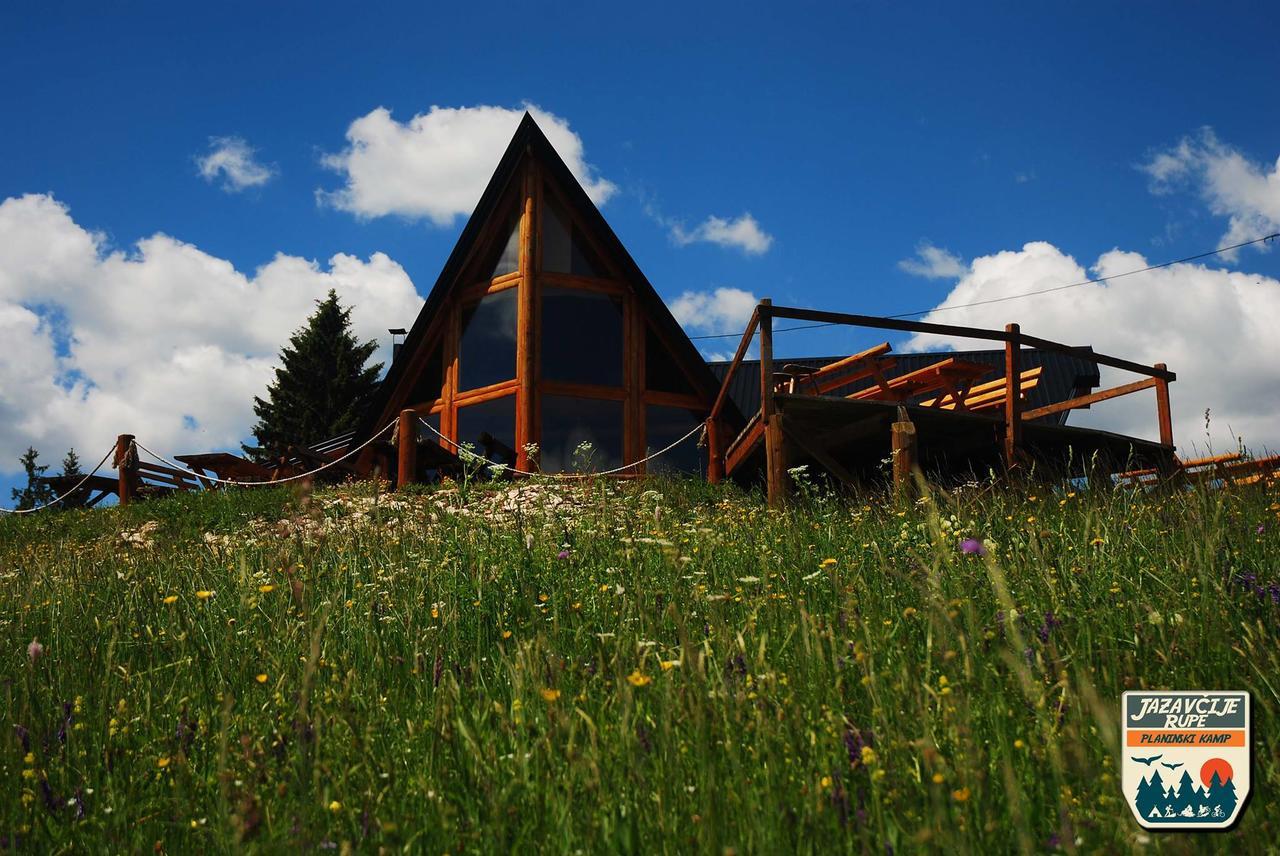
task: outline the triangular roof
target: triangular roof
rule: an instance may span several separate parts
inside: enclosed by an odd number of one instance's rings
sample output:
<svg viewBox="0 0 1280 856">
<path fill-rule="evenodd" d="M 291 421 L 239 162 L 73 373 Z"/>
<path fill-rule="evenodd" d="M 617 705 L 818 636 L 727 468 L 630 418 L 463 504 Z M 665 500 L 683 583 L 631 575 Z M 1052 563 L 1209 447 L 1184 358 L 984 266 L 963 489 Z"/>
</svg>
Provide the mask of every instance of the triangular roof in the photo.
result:
<svg viewBox="0 0 1280 856">
<path fill-rule="evenodd" d="M 489 220 L 500 213 L 499 206 L 527 158 L 535 159 L 562 192 L 565 200 L 601 248 L 620 269 L 623 280 L 632 288 L 648 319 L 664 337 L 675 356 L 685 367 L 698 393 L 713 400 L 721 387 L 700 354 L 603 216 L 530 114 L 526 112 L 409 332 L 400 351 L 359 423 L 354 437 L 362 441 L 380 426 L 375 423 L 385 411 L 409 364 L 411 355 L 425 345 L 429 328 L 452 291 L 461 285 L 460 277 Z M 729 417 L 741 421 L 741 415 L 730 412 Z"/>
</svg>

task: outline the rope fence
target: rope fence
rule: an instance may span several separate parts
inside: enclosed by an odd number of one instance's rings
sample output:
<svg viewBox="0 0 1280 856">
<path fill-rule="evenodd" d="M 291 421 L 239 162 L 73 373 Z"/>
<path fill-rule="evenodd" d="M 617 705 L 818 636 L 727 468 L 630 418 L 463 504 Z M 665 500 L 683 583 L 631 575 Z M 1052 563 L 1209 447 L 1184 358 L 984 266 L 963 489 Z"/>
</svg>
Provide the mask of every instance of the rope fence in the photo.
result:
<svg viewBox="0 0 1280 856">
<path fill-rule="evenodd" d="M 183 473 L 188 473 L 198 482 L 240 487 L 257 487 L 283 484 L 308 478 L 336 466 L 353 457 L 384 436 L 400 423 L 401 417 L 397 416 L 382 429 L 374 433 L 362 443 L 346 452 L 340 457 L 302 473 L 260 481 L 246 481 L 206 475 L 156 452 L 135 439 L 129 440 L 129 450 L 135 455 L 140 450 L 155 460 Z M 488 468 L 522 476 L 572 480 L 613 475 L 635 469 L 668 453 L 697 434 L 706 432 L 706 423 L 699 423 L 683 436 L 661 449 L 633 462 L 606 470 L 588 473 L 544 473 L 522 470 L 504 464 L 493 462 L 447 437 L 419 415 L 418 421 L 446 444 L 456 450 L 459 457 L 465 460 L 482 461 Z M 16 515 L 28 514 L 55 506 L 78 491 L 97 474 L 118 449 L 114 444 L 104 455 L 97 465 L 73 487 L 54 499 L 42 505 L 27 509 L 0 509 L 0 513 Z"/>
</svg>

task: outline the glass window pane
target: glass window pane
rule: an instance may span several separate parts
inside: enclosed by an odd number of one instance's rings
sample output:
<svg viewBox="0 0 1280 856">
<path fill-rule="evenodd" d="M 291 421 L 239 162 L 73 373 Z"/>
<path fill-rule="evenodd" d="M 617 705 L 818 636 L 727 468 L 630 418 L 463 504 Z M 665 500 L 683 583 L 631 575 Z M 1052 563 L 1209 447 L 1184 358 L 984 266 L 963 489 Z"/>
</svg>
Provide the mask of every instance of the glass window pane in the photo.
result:
<svg viewBox="0 0 1280 856">
<path fill-rule="evenodd" d="M 646 411 L 646 456 L 663 449 L 680 439 L 703 421 L 703 415 L 686 409 L 661 406 L 647 406 Z M 651 473 L 701 473 L 705 466 L 704 450 L 698 447 L 698 434 L 694 434 L 661 456 L 647 463 L 647 471 Z"/>
<path fill-rule="evenodd" d="M 514 466 L 515 460 L 515 395 L 500 398 L 476 404 L 459 406 L 457 412 L 457 443 L 464 447 L 470 444 L 470 450 L 494 462 Z"/>
<path fill-rule="evenodd" d="M 561 288 L 545 288 L 542 295 L 541 338 L 542 377 L 549 380 L 619 387 L 623 386 L 623 311 L 621 299 L 607 295 Z"/>
<path fill-rule="evenodd" d="M 549 191 L 544 191 L 544 199 L 542 229 L 542 270 L 550 272 L 568 273 L 588 277 L 605 277 L 604 269 L 578 228 L 570 225 L 571 220 Z"/>
<path fill-rule="evenodd" d="M 433 402 L 440 398 L 443 382 L 443 373 L 442 350 L 438 344 L 432 350 L 421 372 L 416 380 L 407 405 L 412 406 Z"/>
<path fill-rule="evenodd" d="M 542 427 L 539 465 L 544 472 L 597 471 L 615 468 L 622 464 L 623 402 L 547 395 L 542 398 Z"/>
<path fill-rule="evenodd" d="M 495 294 L 488 295 L 479 302 L 463 309 L 459 361 L 459 389 L 463 391 L 513 379 L 516 371 L 516 346 L 517 288 L 509 288 Z"/>
<path fill-rule="evenodd" d="M 513 216 L 507 231 L 508 237 L 505 243 L 499 247 L 497 258 L 490 274 L 490 279 L 518 271 L 519 260 L 519 228 L 520 220 L 518 216 Z"/>
<path fill-rule="evenodd" d="M 687 378 L 661 340 L 651 328 L 646 327 L 645 364 L 645 384 L 647 389 L 657 391 L 688 394 L 696 394 Z"/>
</svg>

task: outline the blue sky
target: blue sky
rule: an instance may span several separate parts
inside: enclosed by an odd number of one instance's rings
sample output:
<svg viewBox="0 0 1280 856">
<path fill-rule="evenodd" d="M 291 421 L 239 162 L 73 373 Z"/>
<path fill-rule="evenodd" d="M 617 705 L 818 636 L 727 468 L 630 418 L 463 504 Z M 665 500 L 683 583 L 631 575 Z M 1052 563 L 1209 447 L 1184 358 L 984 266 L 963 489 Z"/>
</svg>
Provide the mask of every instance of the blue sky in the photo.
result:
<svg viewBox="0 0 1280 856">
<path fill-rule="evenodd" d="M 600 4 L 536 12 L 526 5 L 412 4 L 366 11 L 343 5 L 225 4 L 196 13 L 177 4 L 73 5 L 9 4 L 0 13 L 0 104 L 8 131 L 0 136 L 0 200 L 50 194 L 80 230 L 103 234 L 97 252 L 140 256 L 137 242 L 162 232 L 249 277 L 279 254 L 314 261 L 325 272 L 336 253 L 366 261 L 379 252 L 399 266 L 422 295 L 433 282 L 465 219 L 443 224 L 398 213 L 364 217 L 323 200 L 348 180 L 323 159 L 345 151 L 350 123 L 383 106 L 398 124 L 439 108 L 539 106 L 578 137 L 593 174 L 617 187 L 601 210 L 668 302 L 730 288 L 788 303 L 876 314 L 928 309 L 945 301 L 982 260 L 1046 241 L 1066 277 L 1072 260 L 1090 274 L 1109 251 L 1112 274 L 1137 258 L 1160 262 L 1220 246 L 1235 217 L 1247 226 L 1268 224 L 1280 183 L 1266 181 L 1280 153 L 1274 36 L 1280 13 L 1273 4 L 877 5 L 646 4 L 627 15 Z M 0 407 L 0 452 L 10 457 L 33 441 L 48 459 L 60 457 L 66 442 L 90 443 L 135 426 L 59 427 L 54 414 L 36 426 L 23 421 L 11 377 L 10 408 Z M 239 138 L 271 178 L 234 193 L 202 177 L 196 160 L 211 153 L 211 138 Z M 1041 313 L 1017 300 L 964 320 L 993 326 L 1031 316 L 1045 335 L 1079 336 L 1111 317 L 1101 305 L 1081 328 L 1050 329 L 1073 302 Z M 709 241 L 674 241 L 674 225 L 691 235 L 711 216 L 733 223 L 749 213 L 769 242 L 763 253 Z M 38 285 L 14 286 L 8 299 L 44 320 L 49 342 L 57 338 L 46 313 L 76 301 L 73 281 L 37 301 Z M 1280 254 L 1251 248 L 1209 264 L 1271 282 L 1280 276 Z M 793 334 L 782 347 L 792 352 L 846 352 L 863 340 L 843 333 Z M 902 269 L 923 241 L 945 250 L 958 268 L 932 279 Z M 1214 285 L 1160 283 L 1194 329 L 1197 305 Z M 1223 191 L 1217 167 L 1236 157 L 1262 180 Z M 988 297 L 1021 282 L 983 280 L 965 291 Z M 687 321 L 697 333 L 733 316 L 713 313 Z M 65 385 L 92 367 L 59 365 L 59 381 Z M 369 328 L 411 324 L 411 316 L 368 320 Z M 1276 299 L 1262 294 L 1246 304 L 1270 312 Z M 1252 426 L 1270 418 L 1236 401 Z M 1161 154 L 1177 161 L 1173 171 L 1154 172 Z M 1260 376 L 1248 399 L 1276 387 Z M 169 283 L 172 289 L 198 288 L 198 279 Z M 0 461 L 0 482 L 17 462 Z"/>
</svg>

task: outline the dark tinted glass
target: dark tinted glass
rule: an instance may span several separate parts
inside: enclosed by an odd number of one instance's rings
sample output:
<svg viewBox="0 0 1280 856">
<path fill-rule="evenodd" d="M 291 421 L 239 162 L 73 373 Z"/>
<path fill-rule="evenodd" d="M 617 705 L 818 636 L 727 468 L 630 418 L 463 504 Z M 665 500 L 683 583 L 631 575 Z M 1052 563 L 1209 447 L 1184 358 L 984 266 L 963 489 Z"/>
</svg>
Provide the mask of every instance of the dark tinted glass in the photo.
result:
<svg viewBox="0 0 1280 856">
<path fill-rule="evenodd" d="M 542 397 L 542 438 L 540 450 L 540 464 L 543 472 L 586 471 L 597 471 L 615 468 L 622 464 L 623 403 L 619 401 L 574 398 L 548 395 Z M 590 444 L 590 449 L 582 448 L 583 444 Z"/>
<path fill-rule="evenodd" d="M 513 216 L 507 231 L 508 237 L 505 243 L 497 250 L 497 257 L 490 275 L 490 279 L 518 271 L 519 260 L 519 216 Z"/>
<path fill-rule="evenodd" d="M 605 277 L 604 268 L 576 226 L 570 226 L 570 219 L 550 192 L 544 192 L 544 209 L 542 225 L 542 270 L 550 272 L 568 273 L 588 277 Z"/>
<path fill-rule="evenodd" d="M 509 288 L 503 291 L 486 296 L 477 304 L 464 308 L 462 318 L 462 331 L 459 360 L 459 390 L 474 389 L 514 378 L 516 369 L 516 342 L 517 288 Z"/>
<path fill-rule="evenodd" d="M 440 347 L 436 346 L 431 352 L 426 363 L 416 381 L 409 400 L 410 406 L 433 402 L 440 398 L 443 382 L 443 371 L 442 352 Z"/>
<path fill-rule="evenodd" d="M 660 406 L 647 406 L 646 411 L 646 457 L 665 448 L 683 437 L 703 420 L 702 414 L 684 409 Z M 704 450 L 698 447 L 699 435 L 696 433 L 659 457 L 648 462 L 647 469 L 650 473 L 670 472 L 701 473 L 705 465 Z"/>
<path fill-rule="evenodd" d="M 543 290 L 541 323 L 542 377 L 549 380 L 619 387 L 623 386 L 623 314 L 621 301 L 608 295 L 558 288 L 548 288 Z"/>
<path fill-rule="evenodd" d="M 645 384 L 647 389 L 665 392 L 695 394 L 694 390 L 664 344 L 651 328 L 646 327 L 645 366 Z"/>
<path fill-rule="evenodd" d="M 494 462 L 513 466 L 515 458 L 515 395 L 467 406 L 459 406 L 457 413 L 457 440 L 460 445 L 470 444 L 470 450 Z"/>
</svg>

